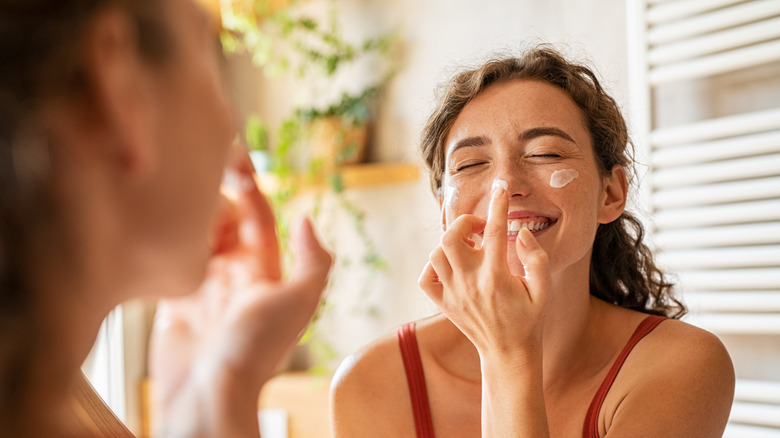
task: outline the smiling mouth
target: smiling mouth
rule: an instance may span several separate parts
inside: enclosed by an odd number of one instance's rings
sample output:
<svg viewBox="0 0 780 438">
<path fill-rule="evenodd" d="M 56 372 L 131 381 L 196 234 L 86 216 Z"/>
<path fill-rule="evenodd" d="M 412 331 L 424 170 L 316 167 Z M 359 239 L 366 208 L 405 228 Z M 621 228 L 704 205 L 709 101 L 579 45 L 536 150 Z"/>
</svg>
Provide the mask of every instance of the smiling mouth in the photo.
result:
<svg viewBox="0 0 780 438">
<path fill-rule="evenodd" d="M 542 230 L 548 227 L 551 223 L 547 220 L 529 221 L 525 221 L 516 219 L 508 221 L 508 230 L 507 235 L 517 235 L 521 229 L 526 228 L 533 232 L 537 232 Z"/>
</svg>

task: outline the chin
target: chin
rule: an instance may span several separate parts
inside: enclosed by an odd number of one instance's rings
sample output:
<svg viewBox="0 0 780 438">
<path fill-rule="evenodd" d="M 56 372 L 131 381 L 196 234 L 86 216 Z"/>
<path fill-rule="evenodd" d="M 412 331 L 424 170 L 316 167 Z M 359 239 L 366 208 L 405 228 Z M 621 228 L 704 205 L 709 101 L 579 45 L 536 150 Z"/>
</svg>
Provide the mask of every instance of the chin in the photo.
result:
<svg viewBox="0 0 780 438">
<path fill-rule="evenodd" d="M 176 270 L 171 270 L 167 276 L 163 272 L 163 277 L 160 282 L 161 287 L 157 289 L 161 298 L 172 298 L 186 296 L 191 294 L 200 288 L 203 283 L 207 273 L 209 259 L 204 252 L 203 256 L 196 258 L 191 256 L 186 258 L 187 262 L 180 264 Z"/>
</svg>

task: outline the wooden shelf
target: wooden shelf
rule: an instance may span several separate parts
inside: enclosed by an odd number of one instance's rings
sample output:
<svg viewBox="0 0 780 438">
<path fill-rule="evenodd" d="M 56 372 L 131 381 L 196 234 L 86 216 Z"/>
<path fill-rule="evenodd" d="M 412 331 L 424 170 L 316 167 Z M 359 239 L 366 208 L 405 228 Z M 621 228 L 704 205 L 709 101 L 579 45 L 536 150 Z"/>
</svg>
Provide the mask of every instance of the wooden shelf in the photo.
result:
<svg viewBox="0 0 780 438">
<path fill-rule="evenodd" d="M 404 163 L 369 163 L 367 164 L 350 165 L 344 166 L 340 169 L 344 183 L 347 188 L 367 187 L 416 181 L 420 175 L 420 170 L 418 166 L 414 164 Z"/>
<path fill-rule="evenodd" d="M 313 375 L 305 373 L 283 373 L 270 380 L 264 386 L 259 398 L 259 409 L 280 409 L 286 412 L 288 419 L 288 432 L 289 438 L 330 438 L 329 409 L 329 397 L 330 377 Z"/>
<path fill-rule="evenodd" d="M 341 167 L 339 171 L 346 189 L 375 187 L 385 185 L 398 184 L 417 181 L 420 176 L 420 169 L 418 165 L 409 163 L 366 163 L 364 164 L 346 165 Z M 258 178 L 260 186 L 264 191 L 275 191 L 280 184 L 273 174 L 260 174 Z M 317 181 L 307 181 L 301 176 L 300 183 L 303 188 L 316 190 L 326 187 L 326 182 L 321 180 Z"/>
</svg>

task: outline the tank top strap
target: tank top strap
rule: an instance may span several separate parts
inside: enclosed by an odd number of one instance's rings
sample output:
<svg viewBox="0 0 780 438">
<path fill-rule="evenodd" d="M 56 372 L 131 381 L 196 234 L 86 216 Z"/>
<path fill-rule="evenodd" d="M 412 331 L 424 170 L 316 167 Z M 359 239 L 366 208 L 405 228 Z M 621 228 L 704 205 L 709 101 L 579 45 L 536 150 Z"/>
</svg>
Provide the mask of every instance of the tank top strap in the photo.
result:
<svg viewBox="0 0 780 438">
<path fill-rule="evenodd" d="M 652 331 L 658 324 L 668 318 L 657 315 L 649 315 L 640 323 L 623 349 L 613 364 L 606 377 L 601 384 L 594 396 L 588 409 L 583 429 L 583 438 L 598 438 L 598 419 L 601 408 L 607 394 L 626 359 L 632 350 L 640 340 Z"/>
<path fill-rule="evenodd" d="M 434 438 L 433 427 L 422 362 L 416 337 L 415 323 L 410 323 L 399 328 L 397 334 L 403 360 L 412 406 L 417 438 Z"/>
</svg>

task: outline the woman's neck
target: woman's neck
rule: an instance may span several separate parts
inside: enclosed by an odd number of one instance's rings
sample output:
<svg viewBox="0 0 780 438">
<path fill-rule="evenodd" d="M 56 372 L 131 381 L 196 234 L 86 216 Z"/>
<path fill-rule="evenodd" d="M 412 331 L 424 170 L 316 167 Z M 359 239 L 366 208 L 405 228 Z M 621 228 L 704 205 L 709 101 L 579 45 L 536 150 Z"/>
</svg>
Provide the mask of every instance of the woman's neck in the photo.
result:
<svg viewBox="0 0 780 438">
<path fill-rule="evenodd" d="M 28 381 L 24 393 L 30 396 L 22 409 L 35 422 L 31 427 L 49 429 L 56 432 L 30 436 L 63 436 L 62 430 L 72 430 L 74 425 L 73 398 L 82 378 L 81 367 L 95 342 L 101 324 L 106 313 L 94 297 L 100 293 L 99 288 L 80 275 L 78 270 L 62 262 L 58 265 L 49 265 L 35 285 L 34 312 L 31 323 L 32 331 L 30 363 L 27 371 Z"/>
</svg>

